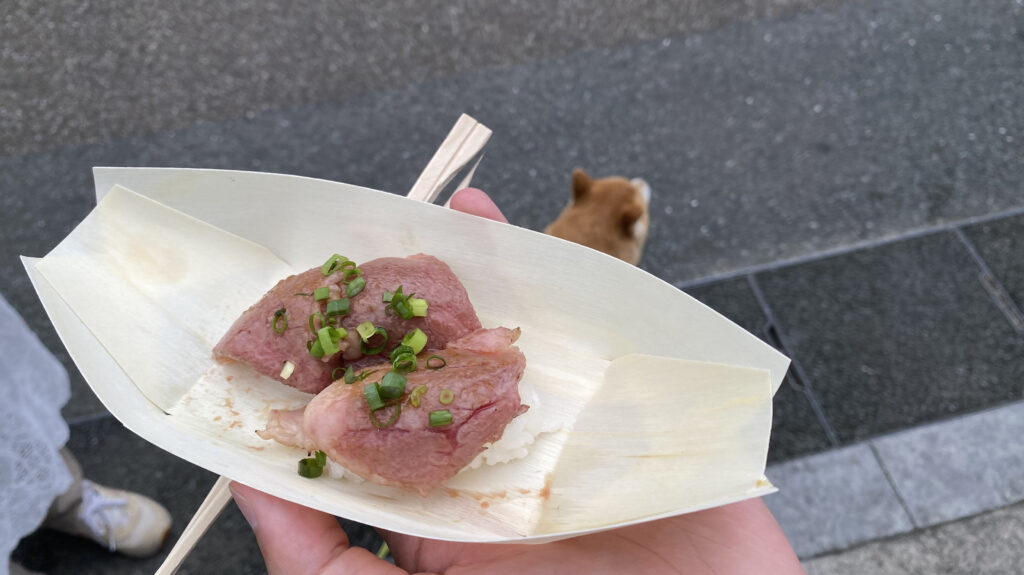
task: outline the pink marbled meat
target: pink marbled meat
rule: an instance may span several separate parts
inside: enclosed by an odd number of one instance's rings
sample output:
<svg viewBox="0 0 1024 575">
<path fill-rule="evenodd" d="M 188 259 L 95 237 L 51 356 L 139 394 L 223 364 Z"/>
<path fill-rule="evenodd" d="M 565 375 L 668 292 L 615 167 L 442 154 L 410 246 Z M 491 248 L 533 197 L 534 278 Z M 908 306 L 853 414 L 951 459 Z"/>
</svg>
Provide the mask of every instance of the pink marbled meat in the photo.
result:
<svg viewBox="0 0 1024 575">
<path fill-rule="evenodd" d="M 307 350 L 307 342 L 315 338 L 309 327 L 309 315 L 323 311 L 326 304 L 308 295 L 318 287 L 327 286 L 331 289 L 331 299 L 344 296 L 344 285 L 340 271 L 325 277 L 315 268 L 282 280 L 237 320 L 214 348 L 215 358 L 242 361 L 261 373 L 305 392 L 318 393 L 330 384 L 332 369 L 361 358 L 359 339 L 354 327 L 368 320 L 386 329 L 390 337 L 386 353 L 398 344 L 403 335 L 414 328 L 421 328 L 428 335 L 428 349 L 441 349 L 448 343 L 482 327 L 465 290 L 448 265 L 432 256 L 420 254 L 404 258 L 380 258 L 360 265 L 367 287 L 350 299 L 350 313 L 340 322 L 349 332 L 348 338 L 339 342 L 343 352 L 325 360 L 312 357 Z M 428 317 L 407 320 L 385 313 L 382 291 L 394 291 L 401 284 L 404 293 L 428 300 Z M 274 313 L 283 307 L 286 311 L 289 326 L 282 335 L 272 331 Z M 279 376 L 285 361 L 295 363 L 295 371 L 286 381 Z"/>
<path fill-rule="evenodd" d="M 262 437 L 311 451 L 321 449 L 331 459 L 360 476 L 380 484 L 409 487 L 425 495 L 453 476 L 483 451 L 485 444 L 499 440 L 508 422 L 528 409 L 520 400 L 518 385 L 525 368 L 526 358 L 513 344 L 519 335 L 519 329 L 497 328 L 477 331 L 449 343 L 447 349 L 420 354 L 417 371 L 407 374 L 406 394 L 397 421 L 390 427 L 379 429 L 371 421 L 363 388 L 379 379 L 391 366 L 387 364 L 372 366 L 380 370 L 365 381 L 349 385 L 338 380 L 314 398 L 304 409 L 272 412 L 266 430 L 258 433 Z M 429 427 L 429 412 L 448 408 L 453 417 L 453 423 L 442 427 Z M 408 394 L 420 384 L 429 387 L 418 408 L 409 403 Z M 426 369 L 425 362 L 431 354 L 445 358 L 446 367 L 436 370 Z M 447 405 L 440 404 L 439 395 L 444 388 L 454 392 L 454 401 Z M 376 412 L 379 421 L 387 421 L 397 408 L 389 407 Z"/>
</svg>

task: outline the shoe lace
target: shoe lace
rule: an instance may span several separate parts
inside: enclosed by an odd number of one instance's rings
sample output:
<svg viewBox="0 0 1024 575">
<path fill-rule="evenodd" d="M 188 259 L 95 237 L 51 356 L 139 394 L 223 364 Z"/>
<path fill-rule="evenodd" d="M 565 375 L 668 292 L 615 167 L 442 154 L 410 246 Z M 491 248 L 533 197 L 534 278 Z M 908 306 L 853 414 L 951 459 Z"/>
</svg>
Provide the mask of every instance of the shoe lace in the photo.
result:
<svg viewBox="0 0 1024 575">
<path fill-rule="evenodd" d="M 89 481 L 83 481 L 82 488 L 82 501 L 79 516 L 84 524 L 95 534 L 99 537 L 105 537 L 110 551 L 115 551 L 115 528 L 128 523 L 129 518 L 127 514 L 127 501 L 123 499 L 109 498 L 102 493 Z"/>
</svg>

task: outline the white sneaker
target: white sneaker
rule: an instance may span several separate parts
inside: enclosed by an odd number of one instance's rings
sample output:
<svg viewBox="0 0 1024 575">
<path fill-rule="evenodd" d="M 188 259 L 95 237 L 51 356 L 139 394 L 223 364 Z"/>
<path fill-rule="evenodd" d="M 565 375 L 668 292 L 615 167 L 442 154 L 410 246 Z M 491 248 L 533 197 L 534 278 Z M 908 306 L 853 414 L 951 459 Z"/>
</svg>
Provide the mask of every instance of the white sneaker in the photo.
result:
<svg viewBox="0 0 1024 575">
<path fill-rule="evenodd" d="M 113 551 L 135 557 L 148 557 L 159 551 L 166 539 L 171 525 L 171 516 L 165 508 L 151 499 L 142 495 L 98 485 L 88 480 L 82 480 L 82 500 L 77 509 L 67 514 L 68 518 L 53 527 L 61 531 L 91 539 Z"/>
</svg>

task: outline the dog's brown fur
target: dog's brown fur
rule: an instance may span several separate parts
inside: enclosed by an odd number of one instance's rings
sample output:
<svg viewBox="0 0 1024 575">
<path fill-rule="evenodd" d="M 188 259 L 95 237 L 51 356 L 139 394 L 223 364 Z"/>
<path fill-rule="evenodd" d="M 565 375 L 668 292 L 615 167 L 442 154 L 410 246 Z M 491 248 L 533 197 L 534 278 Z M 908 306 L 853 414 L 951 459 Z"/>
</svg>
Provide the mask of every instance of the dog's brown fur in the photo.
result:
<svg viewBox="0 0 1024 575">
<path fill-rule="evenodd" d="M 545 233 L 587 246 L 619 258 L 634 265 L 640 261 L 649 226 L 648 199 L 645 194 L 646 183 L 641 180 L 630 180 L 620 177 L 592 179 L 581 169 L 576 168 L 572 176 L 572 198 L 557 219 L 545 228 Z"/>
</svg>

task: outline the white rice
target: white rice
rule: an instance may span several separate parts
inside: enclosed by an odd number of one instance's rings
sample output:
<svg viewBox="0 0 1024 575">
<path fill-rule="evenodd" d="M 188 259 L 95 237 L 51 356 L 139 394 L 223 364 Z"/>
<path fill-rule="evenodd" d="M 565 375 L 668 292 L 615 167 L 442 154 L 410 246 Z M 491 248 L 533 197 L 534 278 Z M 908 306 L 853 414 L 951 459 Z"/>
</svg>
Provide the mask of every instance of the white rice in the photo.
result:
<svg viewBox="0 0 1024 575">
<path fill-rule="evenodd" d="M 521 402 L 531 407 L 527 412 L 513 419 L 506 427 L 501 438 L 494 442 L 485 446 L 485 450 L 467 465 L 467 469 L 479 468 L 482 464 L 495 465 L 526 457 L 528 453 L 528 448 L 541 433 L 555 431 L 561 427 L 552 421 L 545 422 L 541 412 L 539 395 L 533 387 L 520 382 L 519 389 Z"/>
</svg>

